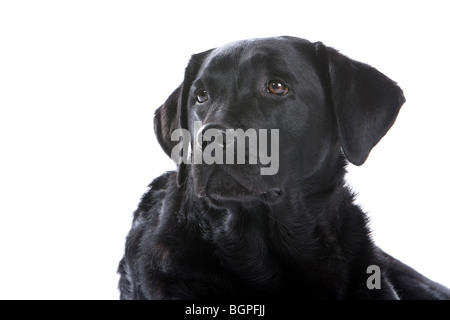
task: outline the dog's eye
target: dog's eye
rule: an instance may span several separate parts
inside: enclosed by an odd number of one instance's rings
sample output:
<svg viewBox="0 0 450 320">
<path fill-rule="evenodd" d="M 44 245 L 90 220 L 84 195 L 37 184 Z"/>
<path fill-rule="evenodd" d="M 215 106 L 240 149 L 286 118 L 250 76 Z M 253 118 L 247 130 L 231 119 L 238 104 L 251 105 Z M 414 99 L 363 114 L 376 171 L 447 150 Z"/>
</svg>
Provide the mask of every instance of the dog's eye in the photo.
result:
<svg viewBox="0 0 450 320">
<path fill-rule="evenodd" d="M 197 89 L 196 95 L 196 99 L 198 103 L 202 103 L 206 102 L 209 98 L 206 90 L 202 89 L 198 90 Z"/>
<path fill-rule="evenodd" d="M 279 81 L 275 80 L 272 80 L 268 82 L 267 87 L 267 92 L 274 94 L 283 96 L 287 94 L 289 90 L 288 86 L 287 86 Z"/>
</svg>

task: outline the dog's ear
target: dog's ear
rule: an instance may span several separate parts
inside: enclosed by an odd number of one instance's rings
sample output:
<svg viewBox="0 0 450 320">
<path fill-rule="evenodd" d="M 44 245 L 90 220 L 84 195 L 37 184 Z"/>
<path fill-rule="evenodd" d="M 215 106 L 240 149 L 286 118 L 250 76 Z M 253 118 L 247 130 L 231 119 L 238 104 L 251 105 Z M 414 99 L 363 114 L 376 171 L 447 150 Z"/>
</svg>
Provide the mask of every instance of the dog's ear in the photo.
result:
<svg viewBox="0 0 450 320">
<path fill-rule="evenodd" d="M 328 95 L 335 112 L 340 140 L 344 152 L 348 160 L 352 163 L 359 166 L 365 162 L 371 150 L 387 132 L 393 124 L 405 100 L 402 90 L 396 83 L 374 68 L 366 64 L 355 61 L 343 55 L 333 48 L 327 47 L 320 42 L 315 44 L 316 52 L 325 70 Z"/>
<path fill-rule="evenodd" d="M 165 153 L 171 158 L 172 149 L 180 142 L 178 141 L 172 141 L 171 138 L 172 133 L 177 129 L 188 129 L 187 101 L 191 84 L 196 78 L 201 65 L 206 57 L 213 49 L 209 50 L 192 56 L 188 65 L 185 71 L 185 75 L 183 83 L 179 86 L 155 112 L 154 117 L 154 130 L 158 141 Z M 180 163 L 178 170 L 178 183 L 181 184 L 186 177 L 187 172 L 184 163 Z"/>
<path fill-rule="evenodd" d="M 171 140 L 171 135 L 174 130 L 181 127 L 180 120 L 178 114 L 178 106 L 182 91 L 183 85 L 180 85 L 167 99 L 156 111 L 154 115 L 154 130 L 158 141 L 164 152 L 170 157 L 172 149 L 177 143 Z"/>
</svg>

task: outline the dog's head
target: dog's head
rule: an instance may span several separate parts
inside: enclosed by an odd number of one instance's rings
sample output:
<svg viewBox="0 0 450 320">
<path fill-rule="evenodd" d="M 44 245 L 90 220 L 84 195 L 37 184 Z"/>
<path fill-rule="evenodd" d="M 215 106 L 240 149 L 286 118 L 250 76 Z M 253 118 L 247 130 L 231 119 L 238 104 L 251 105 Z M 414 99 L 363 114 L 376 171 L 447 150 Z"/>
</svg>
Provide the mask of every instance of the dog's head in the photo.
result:
<svg viewBox="0 0 450 320">
<path fill-rule="evenodd" d="M 279 37 L 241 41 L 194 55 L 186 68 L 184 81 L 155 113 L 154 124 L 157 139 L 166 153 L 179 163 L 178 182 L 185 183 L 187 175 L 192 175 L 197 195 L 206 197 L 212 201 L 274 201 L 282 195 L 286 188 L 302 181 L 322 170 L 328 159 L 335 159 L 343 152 L 348 160 L 355 165 L 363 165 L 371 150 L 392 126 L 405 99 L 401 89 L 389 78 L 370 66 L 350 59 L 325 45 L 291 37 Z"/>
</svg>

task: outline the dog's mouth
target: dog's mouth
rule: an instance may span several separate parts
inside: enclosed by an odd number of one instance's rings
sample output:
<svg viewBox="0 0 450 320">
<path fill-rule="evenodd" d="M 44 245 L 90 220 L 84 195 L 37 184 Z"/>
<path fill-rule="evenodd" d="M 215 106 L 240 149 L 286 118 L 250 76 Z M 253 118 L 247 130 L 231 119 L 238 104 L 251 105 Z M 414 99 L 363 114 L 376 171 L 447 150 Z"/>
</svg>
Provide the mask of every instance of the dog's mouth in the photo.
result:
<svg viewBox="0 0 450 320">
<path fill-rule="evenodd" d="M 258 202 L 271 203 L 276 201 L 284 194 L 280 188 L 272 187 L 265 187 L 266 183 L 261 182 L 252 175 L 240 172 L 236 172 L 232 166 L 224 166 L 214 166 L 209 170 L 196 170 L 197 174 L 194 180 L 196 185 L 196 192 L 198 196 L 207 198 L 216 203 L 224 201 L 252 202 Z"/>
</svg>

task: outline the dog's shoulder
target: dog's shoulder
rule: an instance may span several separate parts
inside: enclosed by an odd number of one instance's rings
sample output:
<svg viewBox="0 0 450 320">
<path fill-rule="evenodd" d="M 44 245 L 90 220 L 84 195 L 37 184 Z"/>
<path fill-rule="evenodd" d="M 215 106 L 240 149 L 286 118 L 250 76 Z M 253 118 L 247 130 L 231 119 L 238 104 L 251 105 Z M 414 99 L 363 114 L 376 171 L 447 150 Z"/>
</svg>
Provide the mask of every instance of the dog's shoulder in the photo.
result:
<svg viewBox="0 0 450 320">
<path fill-rule="evenodd" d="M 147 191 L 143 195 L 137 208 L 134 213 L 133 224 L 143 219 L 145 220 L 149 218 L 152 213 L 158 212 L 161 208 L 163 201 L 166 197 L 167 192 L 176 182 L 176 171 L 168 171 L 153 180 L 148 186 Z"/>
<path fill-rule="evenodd" d="M 125 250 L 125 254 L 119 265 L 118 271 L 121 275 L 119 283 L 119 287 L 121 292 L 121 299 L 147 299 L 151 296 L 151 292 L 148 277 L 152 273 L 144 271 L 142 275 L 141 271 L 145 266 L 155 269 L 165 250 L 158 239 L 158 235 L 163 233 L 160 226 L 174 213 L 169 209 L 165 208 L 165 202 L 174 202 L 168 194 L 177 186 L 176 181 L 177 172 L 173 171 L 168 171 L 153 180 L 148 186 L 148 188 L 141 198 L 138 206 L 134 213 L 132 225 L 126 239 Z"/>
</svg>

